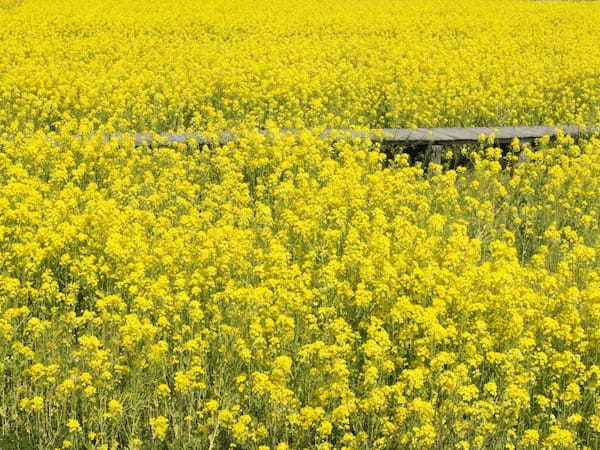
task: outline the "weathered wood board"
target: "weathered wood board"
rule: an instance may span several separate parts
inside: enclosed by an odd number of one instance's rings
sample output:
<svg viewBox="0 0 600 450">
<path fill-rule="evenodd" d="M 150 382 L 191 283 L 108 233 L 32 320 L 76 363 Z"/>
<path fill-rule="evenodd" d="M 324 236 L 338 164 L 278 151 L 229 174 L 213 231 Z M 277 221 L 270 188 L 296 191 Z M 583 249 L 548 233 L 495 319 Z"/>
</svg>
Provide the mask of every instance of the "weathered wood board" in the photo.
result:
<svg viewBox="0 0 600 450">
<path fill-rule="evenodd" d="M 544 136 L 556 136 L 559 129 L 565 134 L 576 138 L 586 134 L 591 134 L 599 131 L 588 128 L 583 129 L 576 125 L 567 125 L 563 126 L 526 126 L 492 127 L 440 128 L 396 129 L 389 129 L 366 131 L 342 130 L 325 130 L 320 135 L 325 139 L 345 139 L 348 135 L 357 138 L 367 138 L 387 144 L 394 145 L 421 145 L 425 144 L 438 145 L 444 145 L 477 144 L 482 136 L 488 137 L 494 135 L 494 142 L 498 144 L 508 144 L 517 138 L 522 142 L 531 142 Z M 217 139 L 212 139 L 200 133 L 168 133 L 160 134 L 158 138 L 146 133 L 137 133 L 133 136 L 136 145 L 169 145 L 193 141 L 200 145 L 209 144 L 225 144 L 237 139 L 235 133 L 227 131 L 219 134 Z M 299 134 L 299 130 L 283 130 L 283 133 Z M 262 134 L 268 134 L 268 131 L 261 131 Z"/>
</svg>

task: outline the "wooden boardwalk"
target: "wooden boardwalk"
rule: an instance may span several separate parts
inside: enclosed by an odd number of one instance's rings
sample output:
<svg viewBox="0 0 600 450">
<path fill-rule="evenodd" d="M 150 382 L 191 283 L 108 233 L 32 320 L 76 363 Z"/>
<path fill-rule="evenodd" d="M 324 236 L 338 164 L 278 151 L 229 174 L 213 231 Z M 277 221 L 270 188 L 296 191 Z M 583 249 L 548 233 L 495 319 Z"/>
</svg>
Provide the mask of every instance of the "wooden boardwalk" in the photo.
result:
<svg viewBox="0 0 600 450">
<path fill-rule="evenodd" d="M 374 130 L 365 132 L 350 130 L 335 130 L 327 129 L 320 134 L 322 138 L 335 140 L 344 139 L 348 136 L 359 138 L 368 138 L 388 145 L 415 146 L 477 144 L 482 136 L 488 137 L 495 134 L 494 142 L 499 145 L 510 144 L 516 137 L 522 142 L 533 142 L 537 139 L 546 136 L 555 137 L 559 129 L 565 134 L 575 138 L 596 133 L 599 129 L 583 128 L 574 124 L 564 126 L 526 126 L 492 127 L 443 128 L 393 129 Z M 137 133 L 133 135 L 136 145 L 171 145 L 193 141 L 199 145 L 222 145 L 236 140 L 238 136 L 232 132 L 221 132 L 216 140 L 205 136 L 200 133 L 165 133 L 156 138 L 150 134 L 142 133 Z M 285 134 L 299 134 L 298 130 L 281 130 Z M 267 130 L 260 133 L 267 135 Z"/>
</svg>

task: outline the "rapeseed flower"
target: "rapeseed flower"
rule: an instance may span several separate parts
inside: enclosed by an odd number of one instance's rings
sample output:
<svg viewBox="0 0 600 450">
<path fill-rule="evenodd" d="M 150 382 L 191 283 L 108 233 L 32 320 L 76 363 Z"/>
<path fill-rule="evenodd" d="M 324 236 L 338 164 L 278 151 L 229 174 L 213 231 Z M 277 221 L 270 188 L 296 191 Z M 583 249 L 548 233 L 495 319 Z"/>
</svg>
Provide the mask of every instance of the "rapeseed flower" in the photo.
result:
<svg viewBox="0 0 600 450">
<path fill-rule="evenodd" d="M 150 419 L 150 424 L 152 431 L 152 436 L 160 440 L 164 440 L 168 431 L 169 427 L 169 421 L 166 417 L 162 416 L 158 416 Z"/>
<path fill-rule="evenodd" d="M 73 0 L 17 2 L 6 8 L 0 0 L 0 277 L 0 362 L 2 435 L 27 437 L 35 448 L 291 448 L 600 448 L 600 404 L 597 400 L 600 365 L 600 140 L 592 136 L 576 139 L 563 135 L 499 148 L 492 136 L 483 136 L 475 148 L 446 149 L 435 167 L 412 162 L 409 153 L 384 155 L 378 142 L 353 137 L 321 139 L 323 128 L 363 128 L 598 123 L 600 111 L 598 2 L 569 2 L 408 0 L 259 2 L 165 0 L 148 9 L 131 0 L 84 4 Z M 223 145 L 136 146 L 130 132 L 198 131 L 214 138 L 229 128 L 240 138 Z"/>
</svg>

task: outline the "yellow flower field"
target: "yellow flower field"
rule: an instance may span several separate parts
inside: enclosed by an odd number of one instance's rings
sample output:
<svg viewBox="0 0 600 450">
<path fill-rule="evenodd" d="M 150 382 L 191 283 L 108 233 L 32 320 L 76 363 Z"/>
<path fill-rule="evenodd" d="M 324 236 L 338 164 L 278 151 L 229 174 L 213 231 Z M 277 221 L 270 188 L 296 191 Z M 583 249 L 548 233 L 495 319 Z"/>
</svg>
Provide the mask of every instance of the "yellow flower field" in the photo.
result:
<svg viewBox="0 0 600 450">
<path fill-rule="evenodd" d="M 107 125 L 119 130 L 155 130 L 226 128 L 272 124 L 282 127 L 325 126 L 412 127 L 586 123 L 600 120 L 600 51 L 599 2 L 542 2 L 531 0 L 366 0 L 203 0 L 110 0 L 83 2 L 78 0 L 0 0 L 0 78 L 0 127 L 10 132 L 33 129 L 54 130 L 65 122 L 86 128 Z"/>
<path fill-rule="evenodd" d="M 92 1 L 0 0 L 0 448 L 5 449 L 401 449 L 519 449 L 600 448 L 600 138 L 541 140 L 527 162 L 517 163 L 518 141 L 507 156 L 489 140 L 472 149 L 456 149 L 468 163 L 457 168 L 446 159 L 443 166 L 410 165 L 405 153 L 388 160 L 377 144 L 366 140 L 325 141 L 317 136 L 320 127 L 358 128 L 600 123 L 600 2 L 508 0 L 332 1 L 118 0 Z M 105 133 L 141 131 L 217 131 L 237 129 L 243 138 L 221 147 L 134 147 L 131 137 L 106 142 Z M 297 136 L 277 132 L 278 127 L 304 130 Z M 274 131 L 267 137 L 256 131 L 265 127 Z"/>
</svg>

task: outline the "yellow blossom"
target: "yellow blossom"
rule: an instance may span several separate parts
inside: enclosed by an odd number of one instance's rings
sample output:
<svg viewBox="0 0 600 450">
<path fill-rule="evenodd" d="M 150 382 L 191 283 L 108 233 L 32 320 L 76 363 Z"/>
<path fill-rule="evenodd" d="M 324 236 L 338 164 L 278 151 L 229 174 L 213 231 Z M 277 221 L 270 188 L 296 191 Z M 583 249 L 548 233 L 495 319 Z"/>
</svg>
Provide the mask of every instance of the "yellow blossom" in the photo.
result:
<svg viewBox="0 0 600 450">
<path fill-rule="evenodd" d="M 152 432 L 153 437 L 160 440 L 164 440 L 168 431 L 169 427 L 169 421 L 166 417 L 162 416 L 158 416 L 150 419 L 150 424 Z"/>
</svg>

